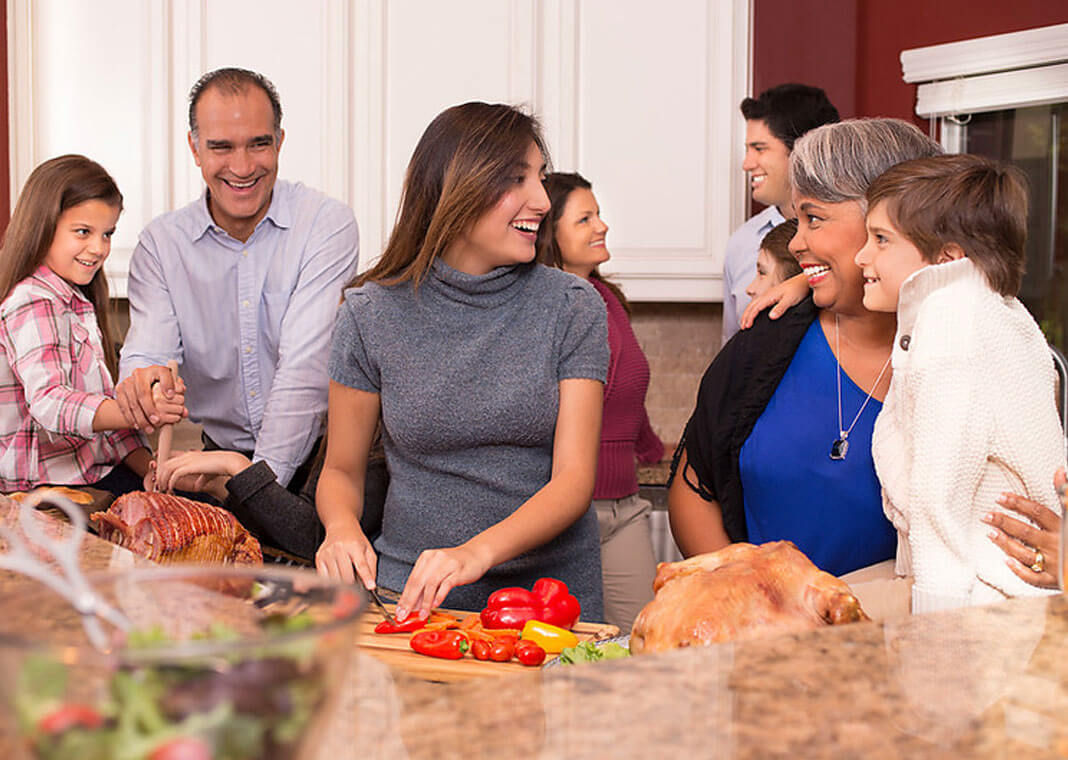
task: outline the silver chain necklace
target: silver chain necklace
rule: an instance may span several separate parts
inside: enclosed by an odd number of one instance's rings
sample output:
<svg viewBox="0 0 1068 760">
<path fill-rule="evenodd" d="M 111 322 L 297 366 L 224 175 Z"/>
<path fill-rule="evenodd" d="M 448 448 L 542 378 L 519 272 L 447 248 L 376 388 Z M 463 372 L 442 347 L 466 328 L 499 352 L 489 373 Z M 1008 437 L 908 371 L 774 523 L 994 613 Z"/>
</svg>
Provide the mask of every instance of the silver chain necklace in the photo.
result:
<svg viewBox="0 0 1068 760">
<path fill-rule="evenodd" d="M 838 314 L 835 314 L 835 354 L 837 373 L 837 403 L 839 437 L 833 442 L 830 452 L 830 459 L 835 460 L 844 460 L 849 449 L 848 437 L 870 400 L 891 362 L 892 354 L 886 360 L 872 388 L 848 428 L 843 428 L 842 413 L 841 372 Z"/>
</svg>

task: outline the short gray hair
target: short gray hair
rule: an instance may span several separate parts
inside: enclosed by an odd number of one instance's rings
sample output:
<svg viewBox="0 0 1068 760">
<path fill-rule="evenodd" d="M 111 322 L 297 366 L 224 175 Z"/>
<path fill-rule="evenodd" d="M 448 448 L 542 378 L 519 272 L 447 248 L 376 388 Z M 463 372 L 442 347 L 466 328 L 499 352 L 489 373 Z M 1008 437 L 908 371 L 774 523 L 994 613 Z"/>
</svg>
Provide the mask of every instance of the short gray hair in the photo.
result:
<svg viewBox="0 0 1068 760">
<path fill-rule="evenodd" d="M 794 193 L 826 203 L 857 201 L 865 212 L 867 186 L 886 170 L 903 161 L 943 154 L 941 146 L 910 123 L 895 118 L 864 118 L 823 125 L 810 131 L 798 139 L 790 156 L 790 174 Z"/>
</svg>

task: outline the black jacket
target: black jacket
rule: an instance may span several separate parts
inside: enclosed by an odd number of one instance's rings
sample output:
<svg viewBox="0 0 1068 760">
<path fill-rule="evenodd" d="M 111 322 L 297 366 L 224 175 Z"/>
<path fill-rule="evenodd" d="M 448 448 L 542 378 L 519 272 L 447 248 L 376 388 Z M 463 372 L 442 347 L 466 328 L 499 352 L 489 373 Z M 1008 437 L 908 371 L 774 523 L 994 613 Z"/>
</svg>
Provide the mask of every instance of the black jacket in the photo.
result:
<svg viewBox="0 0 1068 760">
<path fill-rule="evenodd" d="M 734 542 L 747 540 L 739 459 L 741 449 L 782 379 L 802 339 L 818 312 L 810 296 L 777 319 L 771 321 L 765 311 L 759 315 L 750 329 L 737 332 L 715 357 L 702 378 L 695 408 L 674 455 L 671 478 L 675 477 L 681 452 L 685 449 L 689 466 L 682 475 L 684 482 L 704 499 L 719 502 L 727 536 Z M 698 478 L 695 484 L 688 476 L 691 472 Z"/>
</svg>

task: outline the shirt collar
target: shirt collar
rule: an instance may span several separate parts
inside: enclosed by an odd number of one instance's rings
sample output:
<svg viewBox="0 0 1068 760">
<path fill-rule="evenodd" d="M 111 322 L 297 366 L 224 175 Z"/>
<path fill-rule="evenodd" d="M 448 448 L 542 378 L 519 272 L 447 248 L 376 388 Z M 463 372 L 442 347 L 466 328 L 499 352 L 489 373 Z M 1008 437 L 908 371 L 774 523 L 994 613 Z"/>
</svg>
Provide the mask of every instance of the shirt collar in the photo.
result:
<svg viewBox="0 0 1068 760">
<path fill-rule="evenodd" d="M 79 288 L 73 286 L 43 263 L 35 271 L 32 276 L 52 292 L 69 308 L 73 310 L 82 311 L 86 308 L 93 309 L 93 305 Z"/>
<path fill-rule="evenodd" d="M 765 219 L 757 231 L 761 238 L 774 227 L 786 221 L 785 218 L 777 206 L 772 205 L 765 209 L 760 215 Z"/>
<path fill-rule="evenodd" d="M 287 229 L 292 227 L 293 211 L 288 183 L 276 179 L 272 192 L 271 202 L 264 217 L 257 225 L 256 229 L 269 220 L 276 228 Z M 195 205 L 191 218 L 190 236 L 195 241 L 211 230 L 220 229 L 211 216 L 208 203 L 209 192 L 206 186 L 200 198 Z"/>
</svg>

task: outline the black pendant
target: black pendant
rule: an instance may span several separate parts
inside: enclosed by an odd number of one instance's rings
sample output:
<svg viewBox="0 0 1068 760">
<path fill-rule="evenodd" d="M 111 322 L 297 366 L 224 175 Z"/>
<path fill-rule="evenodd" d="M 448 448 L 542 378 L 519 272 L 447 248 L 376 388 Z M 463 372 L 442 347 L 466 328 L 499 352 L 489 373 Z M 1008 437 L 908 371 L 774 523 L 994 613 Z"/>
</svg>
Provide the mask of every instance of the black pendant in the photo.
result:
<svg viewBox="0 0 1068 760">
<path fill-rule="evenodd" d="M 849 444 L 847 438 L 838 438 L 833 442 L 830 452 L 830 458 L 833 460 L 844 460 L 848 451 Z"/>
</svg>

